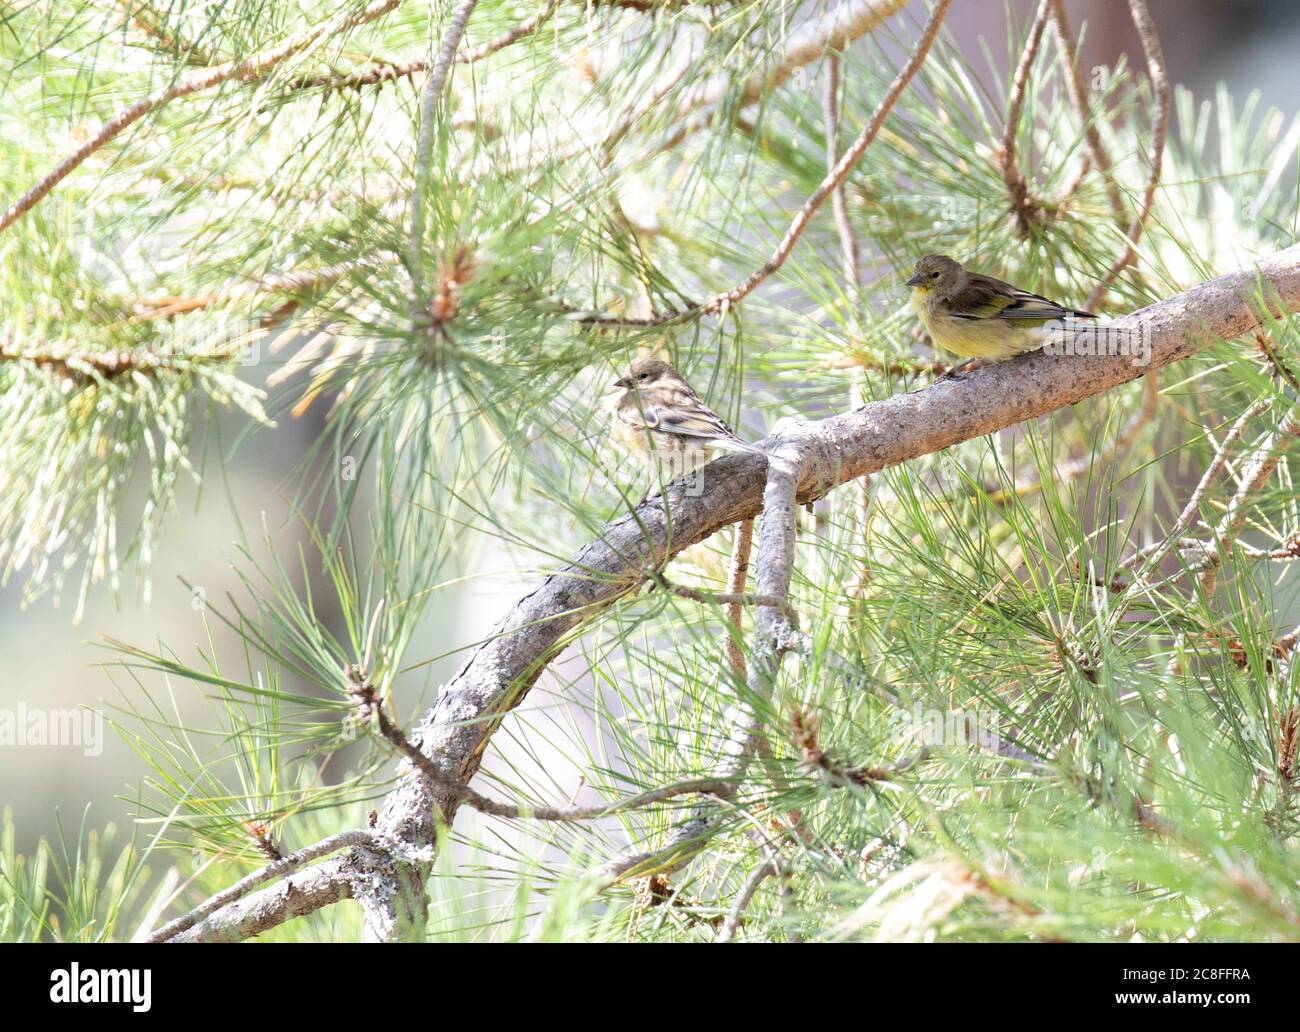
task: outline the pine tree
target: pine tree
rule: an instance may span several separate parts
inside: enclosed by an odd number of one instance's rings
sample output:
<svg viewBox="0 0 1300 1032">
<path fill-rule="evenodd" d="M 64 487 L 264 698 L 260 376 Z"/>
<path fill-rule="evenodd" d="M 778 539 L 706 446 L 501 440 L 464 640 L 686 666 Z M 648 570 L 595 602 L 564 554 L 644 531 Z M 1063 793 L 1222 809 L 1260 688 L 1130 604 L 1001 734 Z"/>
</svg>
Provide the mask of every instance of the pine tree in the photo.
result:
<svg viewBox="0 0 1300 1032">
<path fill-rule="evenodd" d="M 0 561 L 31 598 L 118 590 L 128 568 L 147 583 L 181 478 L 199 478 L 193 431 L 215 407 L 242 411 L 250 427 L 328 411 L 277 519 L 302 523 L 310 549 L 248 548 L 238 597 L 207 600 L 207 619 L 243 643 L 237 653 L 113 641 L 110 674 L 131 706 L 117 728 L 140 757 L 139 834 L 112 857 L 108 837 L 78 830 L 75 850 L 0 848 L 0 936 L 14 938 L 748 940 L 1294 940 L 1300 921 L 1296 754 L 1300 716 L 1291 563 L 1300 557 L 1300 523 L 1288 451 L 1299 436 L 1296 305 L 1300 302 L 1298 123 L 1225 95 L 1201 102 L 1171 85 L 1145 0 L 1129 0 L 1146 67 L 1082 69 L 1064 0 L 1045 0 L 1008 34 L 1007 69 L 944 29 L 950 0 L 905 14 L 901 0 L 840 0 L 827 4 L 670 0 L 300 0 L 21 0 L 2 11 L 0 329 Z M 1120 355 L 1031 355 L 951 379 L 904 309 L 906 275 L 924 252 L 946 252 L 1028 288 L 1100 311 L 1132 350 Z M 725 455 L 689 475 L 649 479 L 611 446 L 602 394 L 632 356 L 668 355 L 716 410 L 766 453 Z M 425 628 L 450 619 L 462 575 L 510 566 L 521 597 L 459 649 L 466 663 L 428 705 L 403 705 L 432 656 Z M 210 695 L 211 726 L 180 722 L 172 698 Z M 267 397 L 248 371 L 278 362 Z"/>
</svg>

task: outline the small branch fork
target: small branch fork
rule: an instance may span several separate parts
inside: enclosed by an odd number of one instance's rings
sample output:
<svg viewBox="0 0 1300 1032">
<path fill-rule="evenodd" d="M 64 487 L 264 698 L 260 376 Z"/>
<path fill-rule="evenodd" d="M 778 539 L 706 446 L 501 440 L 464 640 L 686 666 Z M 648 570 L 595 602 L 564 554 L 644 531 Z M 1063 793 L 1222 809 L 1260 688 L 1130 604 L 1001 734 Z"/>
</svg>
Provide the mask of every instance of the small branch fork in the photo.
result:
<svg viewBox="0 0 1300 1032">
<path fill-rule="evenodd" d="M 235 902 L 259 885 L 293 872 L 306 863 L 345 848 L 373 844 L 374 836 L 368 831 L 354 830 L 336 834 L 281 858 L 252 873 L 225 890 L 214 895 L 198 907 L 151 933 L 144 941 L 153 943 L 166 942 L 182 934 L 216 911 Z"/>
<path fill-rule="evenodd" d="M 720 605 L 728 607 L 729 619 L 737 620 L 741 607 L 771 606 L 780 608 L 789 616 L 792 612 L 787 599 L 740 591 L 730 591 L 723 593 L 708 592 L 670 582 L 666 576 L 660 572 L 647 570 L 646 575 L 649 582 L 670 593 L 682 598 L 706 604 Z"/>
<path fill-rule="evenodd" d="M 1186 536 L 1200 515 L 1201 508 L 1210 490 L 1228 466 L 1232 448 L 1241 439 L 1252 420 L 1268 410 L 1270 403 L 1266 398 L 1249 406 L 1236 420 L 1218 445 L 1214 456 L 1170 530 L 1160 541 L 1139 551 L 1120 564 L 1120 571 L 1134 570 L 1134 584 L 1148 588 L 1150 575 L 1174 549 L 1198 556 L 1182 573 L 1200 572 L 1200 589 L 1207 597 L 1214 592 L 1222 559 L 1234 547 L 1255 498 L 1264 490 L 1285 453 L 1300 439 L 1300 411 L 1293 409 L 1285 414 L 1279 424 L 1250 455 L 1225 514 L 1212 529 L 1209 542 Z M 1252 558 L 1289 559 L 1300 557 L 1300 540 L 1293 539 L 1274 549 L 1264 550 L 1242 545 L 1242 550 Z"/>
<path fill-rule="evenodd" d="M 425 777 L 441 791 L 456 795 L 462 803 L 483 814 L 509 819 L 528 819 L 562 823 L 592 820 L 641 808 L 687 794 L 731 792 L 735 783 L 718 778 L 692 779 L 650 790 L 603 805 L 583 808 L 561 808 L 529 803 L 506 803 L 486 797 L 465 784 L 455 782 L 438 769 L 429 758 L 411 743 L 399 725 L 388 715 L 377 690 L 359 666 L 351 664 L 344 669 L 350 683 L 350 693 L 356 702 L 357 714 L 362 723 L 375 725 L 380 733 Z"/>
<path fill-rule="evenodd" d="M 795 645 L 797 637 L 790 622 L 788 595 L 793 572 L 799 485 L 806 474 L 812 455 L 805 443 L 781 443 L 768 453 L 761 522 L 754 566 L 756 594 L 755 634 L 744 694 L 727 714 L 726 724 L 734 730 L 724 746 L 717 777 L 733 786 L 729 792 L 713 793 L 725 801 L 734 795 L 762 738 L 759 705 L 773 694 L 782 657 Z M 632 877 L 669 874 L 686 864 L 719 829 L 727 809 L 707 801 L 673 829 L 664 848 L 648 852 L 633 851 L 608 863 L 595 872 L 595 881 L 601 889 Z"/>
</svg>

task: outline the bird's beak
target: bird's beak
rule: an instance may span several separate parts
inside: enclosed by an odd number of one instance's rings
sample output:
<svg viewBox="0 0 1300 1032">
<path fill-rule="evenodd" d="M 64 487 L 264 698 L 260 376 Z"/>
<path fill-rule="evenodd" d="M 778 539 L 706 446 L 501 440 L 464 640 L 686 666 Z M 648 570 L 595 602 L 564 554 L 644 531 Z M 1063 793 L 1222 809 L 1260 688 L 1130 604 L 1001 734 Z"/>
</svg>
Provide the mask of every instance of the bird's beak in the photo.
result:
<svg viewBox="0 0 1300 1032">
<path fill-rule="evenodd" d="M 905 285 L 912 287 L 918 287 L 922 285 L 924 281 L 923 276 L 919 273 L 914 273 L 910 278 L 905 281 Z"/>
<path fill-rule="evenodd" d="M 626 389 L 629 385 L 628 381 L 624 377 L 615 381 L 616 382 L 612 385 L 616 388 L 622 388 Z"/>
</svg>

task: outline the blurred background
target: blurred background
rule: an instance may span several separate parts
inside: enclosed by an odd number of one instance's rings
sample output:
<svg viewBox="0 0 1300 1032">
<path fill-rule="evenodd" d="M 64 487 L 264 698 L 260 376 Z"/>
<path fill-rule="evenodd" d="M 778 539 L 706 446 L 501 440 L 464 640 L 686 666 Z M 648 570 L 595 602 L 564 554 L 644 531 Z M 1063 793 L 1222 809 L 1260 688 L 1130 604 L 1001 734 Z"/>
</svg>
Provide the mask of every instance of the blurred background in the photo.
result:
<svg viewBox="0 0 1300 1032">
<path fill-rule="evenodd" d="M 112 717 L 116 688 L 100 665 L 115 658 L 98 644 L 102 635 L 147 647 L 163 642 L 179 651 L 188 643 L 206 648 L 208 630 L 182 577 L 214 600 L 243 592 L 230 564 L 238 561 L 241 538 L 256 555 L 264 555 L 263 519 L 278 553 L 291 558 L 305 539 L 288 506 L 291 473 L 322 430 L 327 404 L 318 403 L 298 420 L 282 414 L 275 427 L 259 429 L 235 448 L 232 444 L 246 429 L 244 418 L 213 412 L 192 451 L 206 455 L 204 489 L 183 488 L 153 560 L 148 603 L 128 577 L 122 597 L 115 599 L 103 584 L 93 589 L 80 624 L 74 624 L 71 598 L 60 607 L 46 595 L 23 607 L 20 582 L 0 589 L 0 648 L 6 676 L 0 679 L 0 710 L 97 708 Z M 1278 107 L 1289 120 L 1300 106 L 1300 3 L 1271 0 L 1151 0 L 1150 6 L 1164 45 L 1170 79 L 1201 97 L 1211 96 L 1221 82 L 1239 103 L 1258 89 L 1264 107 Z M 129 824 L 132 788 L 146 773 L 138 756 L 105 724 L 102 754 L 89 757 L 78 747 L 0 746 L 0 803 L 14 811 L 19 850 L 30 850 L 40 837 L 73 836 L 88 806 L 91 826 L 115 822 L 123 832 Z M 507 555 L 495 549 L 492 554 L 459 557 L 465 568 L 444 575 L 473 574 L 458 587 L 444 590 L 411 651 L 412 658 L 437 657 L 480 639 L 522 590 Z M 1124 0 L 1067 0 L 1085 70 L 1121 61 L 1142 69 L 1141 50 Z M 955 4 L 945 31 L 975 53 L 982 35 L 993 58 L 1005 70 L 1011 26 L 1021 33 L 1034 12 L 1032 0 Z M 431 661 L 400 687 L 399 713 L 414 715 L 459 664 L 457 655 Z M 259 384 L 277 367 L 273 356 L 266 354 L 246 372 Z M 201 712 L 208 700 L 177 699 L 182 712 Z M 547 758 L 535 754 L 507 758 L 529 767 Z M 498 735 L 493 749 L 515 749 L 508 735 Z M 216 635 L 217 651 L 234 649 L 234 640 Z M 922 4 L 912 3 L 904 17 L 923 18 Z M 535 693 L 528 705 L 546 705 L 554 701 Z M 365 527 L 365 513 L 356 514 L 356 526 Z M 562 784 L 567 775 L 550 772 Z"/>
</svg>

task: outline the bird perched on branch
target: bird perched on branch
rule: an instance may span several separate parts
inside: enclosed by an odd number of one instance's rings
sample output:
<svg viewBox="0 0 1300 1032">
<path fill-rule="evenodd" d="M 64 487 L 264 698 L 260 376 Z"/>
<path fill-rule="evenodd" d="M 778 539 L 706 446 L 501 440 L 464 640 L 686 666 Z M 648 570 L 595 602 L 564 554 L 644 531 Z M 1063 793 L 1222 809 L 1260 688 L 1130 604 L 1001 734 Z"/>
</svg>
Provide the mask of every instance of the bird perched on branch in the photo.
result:
<svg viewBox="0 0 1300 1032">
<path fill-rule="evenodd" d="M 762 453 L 761 449 L 740 439 L 722 418 L 709 408 L 685 379 L 668 363 L 657 358 L 641 357 L 634 360 L 615 384 L 617 391 L 613 399 L 613 425 L 616 438 L 631 450 L 681 464 L 685 468 L 703 461 L 712 450 L 723 450 Z"/>
<path fill-rule="evenodd" d="M 1037 349 L 1047 342 L 1049 333 L 1062 322 L 1074 318 L 1096 319 L 1093 313 L 1072 309 L 992 277 L 969 271 L 947 255 L 929 254 L 920 259 L 906 285 L 912 288 L 910 305 L 935 344 L 967 359 L 944 375 L 952 376 L 982 360 L 998 361 Z"/>
</svg>

